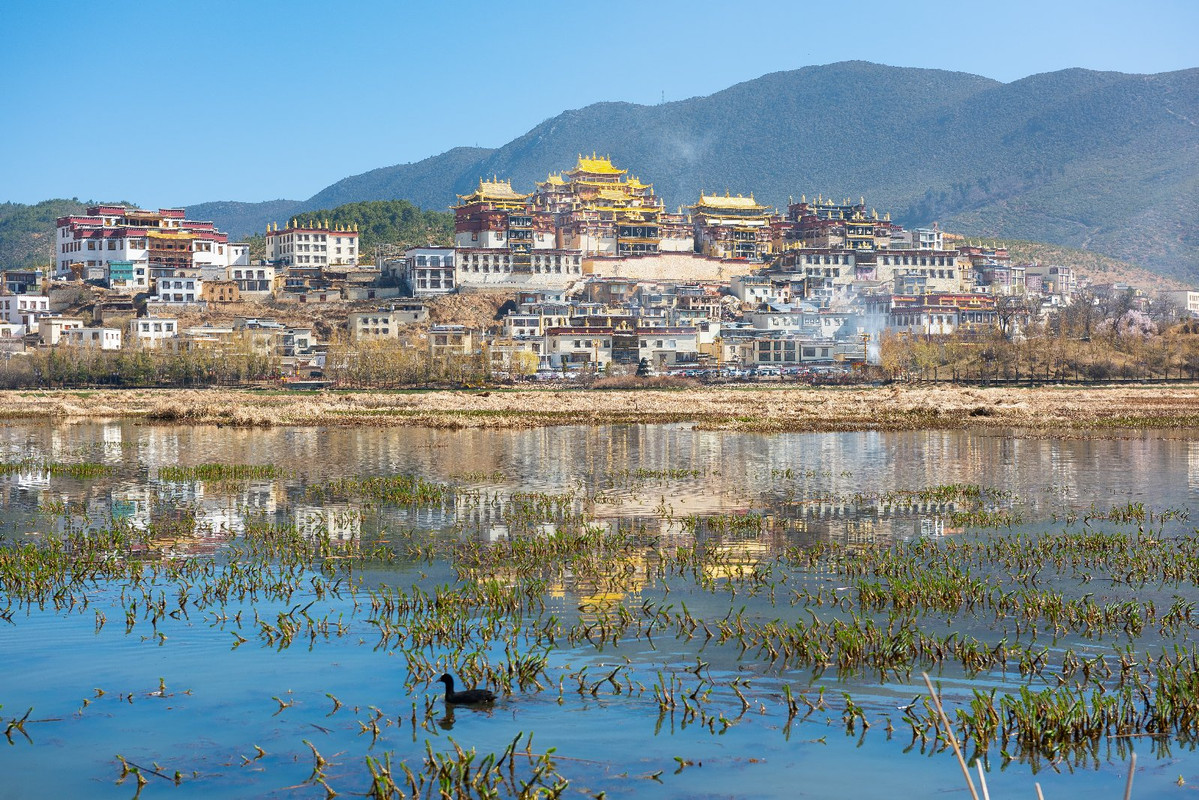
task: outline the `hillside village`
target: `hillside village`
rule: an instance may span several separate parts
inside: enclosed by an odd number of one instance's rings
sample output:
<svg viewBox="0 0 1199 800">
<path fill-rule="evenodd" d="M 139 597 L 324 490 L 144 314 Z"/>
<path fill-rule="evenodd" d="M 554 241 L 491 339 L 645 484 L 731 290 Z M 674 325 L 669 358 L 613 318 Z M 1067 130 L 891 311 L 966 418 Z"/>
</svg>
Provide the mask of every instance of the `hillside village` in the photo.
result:
<svg viewBox="0 0 1199 800">
<path fill-rule="evenodd" d="M 693 205 L 668 211 L 652 185 L 594 153 L 522 194 L 498 176 L 483 180 L 454 206 L 454 243 L 405 248 L 384 245 L 362 253 L 359 226 L 299 217 L 267 226 L 263 258 L 252 258 L 249 243 L 232 241 L 211 222 L 189 220 L 184 210 L 101 205 L 57 219 L 53 267 L 5 270 L 0 306 L 0 350 L 8 360 L 55 347 L 163 354 L 253 352 L 266 357 L 271 375 L 316 381 L 379 348 L 403 351 L 433 365 L 473 358 L 493 377 L 562 377 L 629 371 L 737 377 L 844 371 L 879 362 L 881 344 L 889 337 L 1019 338 L 1025 328 L 1079 302 L 1119 307 L 1120 312 L 1199 315 L 1199 291 L 1157 293 L 1123 283 L 1092 284 L 1064 264 L 1016 263 L 1004 246 L 985 246 L 934 227 L 906 230 L 862 199 L 799 196 L 781 212 L 758 203 L 752 193 L 702 192 Z"/>
</svg>

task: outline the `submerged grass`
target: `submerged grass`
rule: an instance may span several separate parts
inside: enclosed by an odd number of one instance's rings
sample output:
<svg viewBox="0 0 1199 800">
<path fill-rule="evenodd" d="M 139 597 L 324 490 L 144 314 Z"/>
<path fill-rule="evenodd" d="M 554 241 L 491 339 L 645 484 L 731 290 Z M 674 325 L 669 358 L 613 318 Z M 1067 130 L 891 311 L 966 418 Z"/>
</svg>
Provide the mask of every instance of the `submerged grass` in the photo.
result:
<svg viewBox="0 0 1199 800">
<path fill-rule="evenodd" d="M 621 530 L 596 519 L 599 495 L 588 493 L 485 492 L 411 475 L 345 477 L 303 489 L 306 503 L 353 498 L 366 506 L 453 511 L 455 529 L 438 533 L 411 529 L 384 536 L 339 535 L 331 515 L 311 525 L 285 525 L 266 515 L 249 516 L 238 533 L 205 531 L 193 506 L 141 527 L 117 519 L 0 545 L 0 621 L 15 624 L 30 613 L 94 614 L 97 634 L 110 623 L 163 646 L 173 619 L 228 632 L 233 650 L 245 645 L 280 651 L 352 638 L 396 658 L 412 700 L 411 737 L 424 736 L 424 755 L 397 757 L 372 747 L 403 721 L 378 713 L 356 721 L 371 744 L 360 757 L 354 792 L 370 796 L 559 796 L 571 782 L 560 762 L 517 738 L 498 755 L 430 744 L 438 719 L 426 693 L 443 671 L 499 691 L 549 695 L 559 703 L 636 698 L 656 714 L 658 732 L 690 728 L 720 737 L 762 715 L 779 721 L 785 736 L 809 718 L 843 726 L 851 736 L 911 734 L 907 747 L 936 754 L 958 739 L 971 760 L 1026 761 L 1032 768 L 1097 758 L 1099 745 L 1143 736 L 1157 745 L 1199 745 L 1199 616 L 1192 589 L 1199 581 L 1199 535 L 1164 536 L 1162 526 L 1185 519 L 1184 512 L 1129 503 L 1066 520 L 1065 530 L 1008 533 L 1019 521 L 1011 493 L 973 484 L 951 484 L 849 498 L 795 496 L 742 513 L 675 516 L 664 498 L 649 524 Z M 870 544 L 796 544 L 786 533 L 809 509 L 837 507 L 939 515 L 974 530 L 970 535 Z M 825 689 L 829 685 L 903 686 L 922 670 L 970 682 L 969 695 L 948 698 L 945 718 L 926 697 L 903 706 Z M 159 469 L 163 481 L 224 481 L 283 477 L 272 465 L 203 464 Z M 610 472 L 602 480 L 608 487 L 703 478 L 699 470 L 641 468 Z M 453 576 L 401 585 L 377 576 L 398 564 L 422 568 L 446 562 Z M 328 761 L 306 740 L 314 764 L 308 785 L 336 793 Z M 28 714 L 0 718 L 10 742 L 30 738 Z M 623 655 L 654 650 L 663 639 L 672 643 L 656 668 Z M 295 701 L 275 697 L 275 715 Z M 712 672 L 716 659 L 739 669 Z M 695 766 L 679 756 L 676 772 Z M 484 536 L 497 524 L 504 535 Z"/>
</svg>

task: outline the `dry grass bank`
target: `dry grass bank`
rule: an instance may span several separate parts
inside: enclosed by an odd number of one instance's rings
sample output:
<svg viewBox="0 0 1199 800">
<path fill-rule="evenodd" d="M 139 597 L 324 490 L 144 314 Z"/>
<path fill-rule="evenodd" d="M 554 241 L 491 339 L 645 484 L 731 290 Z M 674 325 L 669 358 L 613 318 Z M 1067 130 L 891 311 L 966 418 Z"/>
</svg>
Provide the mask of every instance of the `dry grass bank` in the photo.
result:
<svg viewBox="0 0 1199 800">
<path fill-rule="evenodd" d="M 296 393 L 231 390 L 19 391 L 0 393 L 0 419 L 42 419 L 64 421 L 103 418 L 138 417 L 166 422 L 247 426 L 300 425 L 415 425 L 443 428 L 482 427 L 532 427 L 562 424 L 580 424 L 689 422 L 706 429 L 757 431 L 903 430 L 973 427 L 1019 427 L 1044 431 L 1084 430 L 1100 428 L 1199 428 L 1199 384 L 1169 386 L 990 388 L 943 386 L 896 386 L 860 388 L 761 387 L 596 391 L 570 389 L 401 392 L 338 392 Z"/>
</svg>

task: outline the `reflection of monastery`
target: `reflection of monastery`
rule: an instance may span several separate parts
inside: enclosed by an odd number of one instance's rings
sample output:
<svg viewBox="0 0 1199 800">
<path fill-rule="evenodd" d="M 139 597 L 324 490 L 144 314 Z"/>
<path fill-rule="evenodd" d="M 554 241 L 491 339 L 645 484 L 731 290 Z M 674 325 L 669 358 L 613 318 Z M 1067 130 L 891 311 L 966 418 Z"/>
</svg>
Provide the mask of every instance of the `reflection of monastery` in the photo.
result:
<svg viewBox="0 0 1199 800">
<path fill-rule="evenodd" d="M 301 504 L 294 505 L 291 510 L 293 523 L 300 534 L 309 539 L 328 538 L 334 541 L 342 542 L 360 538 L 362 531 L 362 512 L 357 506 L 346 503 L 328 503 L 323 505 Z"/>
</svg>

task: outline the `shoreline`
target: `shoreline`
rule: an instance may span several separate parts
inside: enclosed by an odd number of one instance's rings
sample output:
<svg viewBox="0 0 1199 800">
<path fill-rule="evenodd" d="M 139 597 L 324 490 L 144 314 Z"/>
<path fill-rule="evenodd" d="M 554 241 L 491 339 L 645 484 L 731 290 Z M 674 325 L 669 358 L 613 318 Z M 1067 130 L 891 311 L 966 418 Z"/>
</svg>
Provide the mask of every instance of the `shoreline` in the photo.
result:
<svg viewBox="0 0 1199 800">
<path fill-rule="evenodd" d="M 890 431 L 959 428 L 1021 428 L 1039 432 L 1127 429 L 1199 428 L 1199 382 L 1175 385 L 996 387 L 944 385 L 894 385 L 879 387 L 701 387 L 682 389 L 592 390 L 570 388 L 400 391 L 330 390 L 315 392 L 240 389 L 18 390 L 0 392 L 0 423 L 38 419 L 63 423 L 134 418 L 166 423 L 227 425 L 243 427 L 304 426 L 416 426 L 446 429 L 475 428 L 528 428 L 561 425 L 649 424 L 690 423 L 701 429 L 773 433 L 866 430 Z"/>
</svg>

